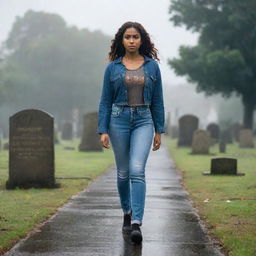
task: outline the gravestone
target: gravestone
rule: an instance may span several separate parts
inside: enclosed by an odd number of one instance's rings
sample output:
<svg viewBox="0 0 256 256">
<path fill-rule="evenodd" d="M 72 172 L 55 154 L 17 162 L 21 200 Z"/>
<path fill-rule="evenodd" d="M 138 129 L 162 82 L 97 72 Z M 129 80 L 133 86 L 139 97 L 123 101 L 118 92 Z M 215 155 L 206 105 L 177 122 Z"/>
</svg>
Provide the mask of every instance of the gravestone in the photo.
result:
<svg viewBox="0 0 256 256">
<path fill-rule="evenodd" d="M 234 123 L 231 127 L 233 139 L 234 138 L 238 143 L 239 139 L 239 134 L 241 129 L 243 128 L 241 124 L 237 123 Z"/>
<path fill-rule="evenodd" d="M 231 129 L 227 129 L 223 131 L 222 132 L 220 138 L 221 140 L 225 141 L 226 144 L 232 144 L 233 142 Z"/>
<path fill-rule="evenodd" d="M 244 175 L 244 173 L 241 173 L 237 172 L 237 159 L 231 158 L 215 158 L 211 159 L 211 171 L 209 172 L 205 172 L 202 174 L 206 175 L 210 175 L 208 174 L 215 175 Z"/>
<path fill-rule="evenodd" d="M 197 117 L 193 115 L 183 115 L 179 120 L 179 133 L 178 146 L 191 146 L 192 144 L 193 132 L 198 129 L 198 125 L 199 121 Z"/>
<path fill-rule="evenodd" d="M 62 135 L 61 133 L 62 137 L 61 135 L 62 140 L 72 140 L 73 138 L 73 129 L 72 122 L 68 121 L 64 121 L 62 128 Z"/>
<path fill-rule="evenodd" d="M 210 134 L 208 131 L 202 130 L 197 130 L 193 132 L 192 149 L 192 154 L 209 154 L 210 140 Z"/>
<path fill-rule="evenodd" d="M 177 126 L 171 126 L 171 132 L 170 130 L 171 134 L 171 138 L 175 139 L 178 138 L 179 132 L 179 131 Z"/>
<path fill-rule="evenodd" d="M 28 109 L 19 112 L 10 117 L 9 122 L 10 122 L 9 143 L 9 179 L 6 183 L 6 189 L 13 189 L 17 186 L 23 188 L 40 187 L 53 188 L 59 186 L 55 183 L 54 168 L 54 160 L 53 125 L 54 121 L 53 117 L 44 111 L 33 109 Z"/>
<path fill-rule="evenodd" d="M 239 139 L 239 147 L 242 148 L 252 148 L 254 147 L 253 134 L 252 130 L 248 129 L 242 129 L 240 130 Z"/>
<path fill-rule="evenodd" d="M 218 142 L 219 138 L 219 126 L 215 123 L 211 123 L 207 126 L 207 130 L 209 131 L 212 142 L 214 143 Z"/>
<path fill-rule="evenodd" d="M 100 141 L 99 136 L 96 132 L 97 128 L 98 118 L 98 113 L 96 112 L 92 112 L 84 115 L 83 123 L 84 123 L 83 129 L 82 138 L 81 142 L 79 146 L 79 151 L 103 151 L 103 149 Z"/>
</svg>

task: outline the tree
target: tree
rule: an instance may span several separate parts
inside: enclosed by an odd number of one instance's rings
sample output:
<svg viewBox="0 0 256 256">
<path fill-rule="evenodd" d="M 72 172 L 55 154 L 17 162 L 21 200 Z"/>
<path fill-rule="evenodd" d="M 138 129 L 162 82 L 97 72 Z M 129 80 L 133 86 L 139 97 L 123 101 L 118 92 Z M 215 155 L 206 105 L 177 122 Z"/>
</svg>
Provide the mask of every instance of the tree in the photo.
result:
<svg viewBox="0 0 256 256">
<path fill-rule="evenodd" d="M 59 15 L 42 12 L 29 11 L 22 17 L 17 17 L 8 38 L 5 43 L 8 54 L 6 58 L 6 69 L 10 70 L 6 84 L 9 90 L 12 101 L 10 104 L 14 104 L 19 108 L 25 108 L 29 107 L 40 108 L 50 112 L 56 116 L 58 120 L 69 119 L 71 111 L 75 108 L 81 110 L 81 113 L 88 111 L 96 110 L 101 87 L 104 68 L 106 64 L 107 51 L 111 38 L 98 31 L 91 32 L 86 29 L 78 29 L 76 26 L 68 27 L 65 22 Z"/>
<path fill-rule="evenodd" d="M 256 104 L 256 0 L 245 0 L 241 1 L 231 0 L 172 0 L 169 11 L 171 16 L 170 20 L 177 26 L 185 25 L 186 28 L 199 33 L 199 38 L 198 43 L 195 47 L 181 46 L 179 50 L 180 57 L 169 60 L 169 64 L 175 71 L 179 75 L 187 75 L 189 80 L 197 84 L 197 91 L 204 91 L 207 95 L 219 93 L 226 97 L 230 97 L 234 92 L 241 96 L 244 107 L 243 125 L 247 128 L 253 128 L 253 114 Z"/>
</svg>

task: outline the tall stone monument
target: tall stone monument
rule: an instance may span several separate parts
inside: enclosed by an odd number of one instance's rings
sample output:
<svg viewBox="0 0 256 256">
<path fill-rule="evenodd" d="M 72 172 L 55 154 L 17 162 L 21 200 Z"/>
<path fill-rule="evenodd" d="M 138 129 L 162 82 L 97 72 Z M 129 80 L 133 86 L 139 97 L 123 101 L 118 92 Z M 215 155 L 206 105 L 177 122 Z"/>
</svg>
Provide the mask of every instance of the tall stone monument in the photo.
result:
<svg viewBox="0 0 256 256">
<path fill-rule="evenodd" d="M 28 109 L 19 112 L 10 117 L 9 122 L 10 122 L 9 143 L 9 179 L 6 183 L 6 189 L 13 189 L 16 187 L 24 188 L 39 187 L 53 188 L 59 186 L 55 183 L 54 152 L 54 121 L 53 117 L 44 111 L 33 109 Z"/>
</svg>

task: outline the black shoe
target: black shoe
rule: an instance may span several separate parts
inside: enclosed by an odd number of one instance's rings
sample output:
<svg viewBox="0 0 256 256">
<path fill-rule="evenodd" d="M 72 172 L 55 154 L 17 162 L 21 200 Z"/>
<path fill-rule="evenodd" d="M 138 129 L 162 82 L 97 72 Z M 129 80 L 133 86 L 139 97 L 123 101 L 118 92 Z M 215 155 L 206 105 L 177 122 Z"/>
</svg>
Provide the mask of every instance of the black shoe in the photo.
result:
<svg viewBox="0 0 256 256">
<path fill-rule="evenodd" d="M 142 235 L 139 224 L 135 224 L 137 223 L 133 224 L 132 223 L 131 239 L 131 241 L 137 244 L 140 244 L 142 241 Z"/>
<path fill-rule="evenodd" d="M 131 214 L 124 214 L 123 220 L 123 224 L 122 229 L 124 231 L 130 231 L 131 229 Z"/>
</svg>

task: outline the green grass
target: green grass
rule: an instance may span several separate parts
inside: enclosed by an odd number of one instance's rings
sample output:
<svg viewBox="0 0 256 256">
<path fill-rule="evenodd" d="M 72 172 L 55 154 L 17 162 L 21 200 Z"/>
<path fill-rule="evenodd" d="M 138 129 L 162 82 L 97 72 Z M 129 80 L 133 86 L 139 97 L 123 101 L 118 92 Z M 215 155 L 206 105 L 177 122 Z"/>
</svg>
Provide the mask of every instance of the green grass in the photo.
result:
<svg viewBox="0 0 256 256">
<path fill-rule="evenodd" d="M 61 187 L 57 189 L 25 189 L 5 190 L 5 183 L 8 178 L 8 151 L 0 151 L 0 232 L 0 254 L 2 253 L 12 246 L 18 239 L 22 238 L 37 224 L 41 223 L 55 213 L 58 207 L 64 204 L 72 195 L 76 194 L 85 188 L 91 180 L 85 179 L 56 179 L 57 182 L 61 184 Z M 63 141 L 60 145 L 55 145 L 55 177 L 89 177 L 93 179 L 105 171 L 114 161 L 112 150 L 104 150 L 104 152 L 80 152 L 77 150 L 78 142 L 77 140 L 72 142 Z M 75 147 L 75 150 L 64 150 L 63 146 L 68 146 Z"/>
<path fill-rule="evenodd" d="M 251 256 L 256 255 L 256 149 L 240 149 L 236 143 L 227 146 L 226 154 L 219 154 L 217 146 L 211 147 L 211 153 L 216 153 L 216 156 L 208 155 L 190 155 L 191 149 L 187 147 L 177 148 L 177 141 L 166 137 L 165 141 L 175 162 L 177 169 L 181 170 L 183 175 L 183 182 L 201 216 L 205 221 L 211 235 L 217 237 L 224 245 L 225 250 L 231 256 Z M 213 176 L 208 176 L 202 175 L 202 171 L 210 171 L 210 165 L 211 159 L 217 157 L 230 157 L 238 159 L 238 172 L 245 172 L 245 176 L 223 176 L 219 175 Z M 204 202 L 207 198 L 209 202 Z"/>
</svg>

